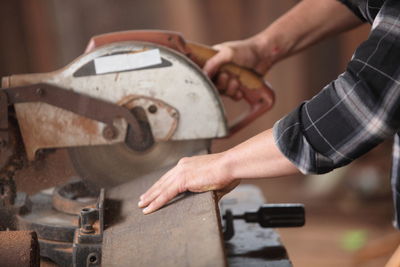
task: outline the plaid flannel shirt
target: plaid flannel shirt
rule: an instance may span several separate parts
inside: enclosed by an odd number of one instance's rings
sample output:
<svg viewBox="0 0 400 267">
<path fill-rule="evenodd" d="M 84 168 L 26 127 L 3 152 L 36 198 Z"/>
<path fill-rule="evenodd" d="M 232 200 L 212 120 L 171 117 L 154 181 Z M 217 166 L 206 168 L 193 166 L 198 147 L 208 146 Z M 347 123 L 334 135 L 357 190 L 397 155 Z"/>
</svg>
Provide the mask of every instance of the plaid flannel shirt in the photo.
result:
<svg viewBox="0 0 400 267">
<path fill-rule="evenodd" d="M 322 174 L 347 164 L 366 153 L 386 139 L 394 137 L 392 171 L 392 182 L 395 210 L 395 226 L 399 229 L 400 215 L 400 79 L 400 0 L 340 0 L 345 4 L 362 20 L 370 22 L 372 26 L 368 39 L 361 44 L 356 50 L 344 73 L 328 85 L 310 100 L 303 103 L 293 111 L 274 125 L 274 135 L 275 141 L 281 152 L 305 174 Z"/>
</svg>

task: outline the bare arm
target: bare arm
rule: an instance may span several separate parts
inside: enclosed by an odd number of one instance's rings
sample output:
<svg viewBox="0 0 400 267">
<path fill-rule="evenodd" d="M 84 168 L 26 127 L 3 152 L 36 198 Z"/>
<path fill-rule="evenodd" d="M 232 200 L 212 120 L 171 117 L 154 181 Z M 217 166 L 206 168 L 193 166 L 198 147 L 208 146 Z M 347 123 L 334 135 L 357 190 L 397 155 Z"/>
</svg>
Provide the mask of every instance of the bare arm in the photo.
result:
<svg viewBox="0 0 400 267">
<path fill-rule="evenodd" d="M 348 30 L 362 24 L 362 21 L 345 6 L 336 0 L 303 0 L 293 8 L 260 33 L 248 39 L 223 43 L 215 46 L 220 52 L 206 63 L 204 70 L 211 77 L 213 77 L 221 65 L 228 62 L 233 62 L 246 67 L 250 68 L 263 75 L 277 62 L 306 48 L 326 37 Z M 237 98 L 241 97 L 240 91 L 237 90 L 239 85 L 237 79 L 230 79 L 227 74 L 221 74 L 217 80 L 217 87 L 228 95 Z"/>
<path fill-rule="evenodd" d="M 146 214 L 150 213 L 158 209 L 164 205 L 178 194 L 185 191 L 202 192 L 212 190 L 217 190 L 228 191 L 239 183 L 241 179 L 278 177 L 298 173 L 297 168 L 287 159 L 283 156 L 274 143 L 271 129 L 264 132 L 229 150 L 221 153 L 184 158 L 172 169 L 168 172 L 144 194 L 140 197 L 139 208 L 148 207 L 142 211 Z"/>
<path fill-rule="evenodd" d="M 146 208 L 142 211 L 147 214 L 155 211 L 164 205 L 178 194 L 185 191 L 200 192 L 211 190 L 228 191 L 238 184 L 240 179 L 276 177 L 298 173 L 298 169 L 281 153 L 275 144 L 272 134 L 272 130 L 268 130 L 225 152 L 214 154 L 184 158 L 172 169 L 168 172 L 145 193 L 140 197 L 139 208 Z M 344 6 L 335 0 L 303 0 L 303 1 L 261 33 L 247 40 L 226 43 L 220 46 L 221 51 L 206 64 L 205 71 L 213 75 L 221 64 L 232 61 L 254 69 L 260 73 L 264 74 L 272 64 L 283 58 L 295 53 L 330 34 L 337 33 L 361 24 L 361 21 Z M 237 97 L 235 90 L 238 82 L 219 75 L 218 87 L 228 86 L 227 94 Z"/>
<path fill-rule="evenodd" d="M 276 21 L 269 27 L 257 35 L 261 48 L 267 46 L 269 42 L 273 42 L 275 51 L 278 60 L 296 53 L 325 38 L 325 37 L 337 34 L 353 28 L 362 24 L 362 21 L 356 16 L 345 6 L 336 0 L 303 0 L 297 5 Z"/>
</svg>

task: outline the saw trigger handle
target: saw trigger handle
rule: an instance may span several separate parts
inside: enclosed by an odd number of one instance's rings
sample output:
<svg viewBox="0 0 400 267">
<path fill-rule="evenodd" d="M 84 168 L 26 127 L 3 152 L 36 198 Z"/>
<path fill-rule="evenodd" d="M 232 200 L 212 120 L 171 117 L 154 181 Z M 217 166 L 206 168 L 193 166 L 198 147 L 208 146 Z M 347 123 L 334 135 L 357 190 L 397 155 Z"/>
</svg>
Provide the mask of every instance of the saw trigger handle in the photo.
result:
<svg viewBox="0 0 400 267">
<path fill-rule="evenodd" d="M 250 107 L 250 111 L 245 116 L 238 118 L 238 120 L 230 126 L 230 136 L 245 127 L 262 114 L 271 109 L 274 103 L 274 93 L 268 84 L 264 81 L 263 77 L 250 69 L 231 63 L 226 63 L 220 67 L 220 72 L 224 72 L 237 79 L 240 83 L 239 90 L 243 93 L 243 97 Z M 186 43 L 187 48 L 191 51 L 189 57 L 201 67 L 203 67 L 207 61 L 209 59 L 219 52 L 207 46 L 190 42 Z"/>
<path fill-rule="evenodd" d="M 191 42 L 186 41 L 179 33 L 166 31 L 158 31 L 150 30 L 148 31 L 127 31 L 104 34 L 92 37 L 87 47 L 85 52 L 89 52 L 97 47 L 111 43 L 126 41 L 138 41 L 149 42 L 168 47 L 185 55 L 200 67 L 203 67 L 207 60 L 213 56 L 218 52 L 210 47 Z M 274 103 L 274 93 L 270 87 L 259 74 L 247 68 L 242 67 L 232 63 L 227 63 L 220 68 L 220 72 L 225 72 L 237 78 L 240 83 L 239 89 L 243 93 L 243 97 L 250 107 L 250 111 L 246 114 L 238 118 L 230 127 L 230 131 L 229 136 L 235 133 L 249 124 L 267 111 L 271 109 Z"/>
</svg>

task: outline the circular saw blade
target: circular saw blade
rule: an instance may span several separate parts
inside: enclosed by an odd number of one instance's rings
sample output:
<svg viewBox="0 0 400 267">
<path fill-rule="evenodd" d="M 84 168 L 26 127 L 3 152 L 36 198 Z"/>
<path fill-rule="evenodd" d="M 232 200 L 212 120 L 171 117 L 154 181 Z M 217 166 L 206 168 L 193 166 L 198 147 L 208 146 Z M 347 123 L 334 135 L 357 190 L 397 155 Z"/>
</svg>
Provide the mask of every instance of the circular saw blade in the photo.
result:
<svg viewBox="0 0 400 267">
<path fill-rule="evenodd" d="M 131 180 L 135 178 L 152 172 L 161 168 L 175 164 L 183 157 L 191 156 L 202 153 L 206 153 L 210 147 L 211 141 L 207 139 L 199 140 L 172 141 L 155 143 L 152 147 L 143 152 L 131 150 L 125 143 L 112 145 L 96 146 L 90 146 L 69 148 L 69 154 L 76 171 L 81 178 L 89 183 L 89 184 L 98 188 L 109 188 Z"/>
</svg>

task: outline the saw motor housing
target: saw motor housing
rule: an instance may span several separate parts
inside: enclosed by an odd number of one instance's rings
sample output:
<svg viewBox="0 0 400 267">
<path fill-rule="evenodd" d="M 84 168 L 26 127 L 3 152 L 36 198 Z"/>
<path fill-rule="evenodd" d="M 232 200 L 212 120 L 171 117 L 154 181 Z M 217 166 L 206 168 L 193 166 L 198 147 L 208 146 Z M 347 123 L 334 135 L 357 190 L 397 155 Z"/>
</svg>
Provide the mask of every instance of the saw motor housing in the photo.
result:
<svg viewBox="0 0 400 267">
<path fill-rule="evenodd" d="M 17 87 L 38 84 L 32 91 L 38 97 L 31 102 L 15 103 L 15 109 L 28 158 L 32 160 L 37 150 L 41 149 L 122 143 L 126 141 L 128 124 L 127 118 L 119 117 L 110 118 L 109 124 L 89 117 L 87 96 L 93 99 L 100 100 L 119 106 L 127 110 L 132 110 L 137 107 L 142 108 L 149 123 L 155 141 L 202 139 L 208 139 L 227 136 L 228 130 L 224 113 L 218 94 L 214 87 L 197 66 L 182 55 L 167 48 L 148 43 L 134 42 L 122 42 L 104 46 L 80 57 L 60 71 L 46 74 L 16 75 L 8 77 L 3 80 L 3 86 Z M 128 69 L 100 74 L 96 74 L 95 65 L 96 59 L 110 58 L 114 55 L 128 57 L 136 52 L 139 56 L 144 51 L 154 51 L 163 63 L 133 70 Z M 46 95 L 55 90 L 51 88 L 45 88 L 43 84 L 56 86 L 64 89 L 53 96 L 69 106 L 75 105 L 82 111 L 77 114 L 75 110 L 67 110 L 56 103 L 40 102 L 42 97 L 45 102 Z M 101 104 L 92 108 L 99 114 L 107 112 Z M 64 96 L 64 92 L 75 93 L 75 98 Z M 113 127 L 114 133 L 110 130 L 109 126 Z"/>
<path fill-rule="evenodd" d="M 40 74 L 13 75 L 2 79 L 2 88 L 20 87 L 15 89 L 5 89 L 9 100 L 13 99 L 10 104 L 14 104 L 28 159 L 32 160 L 39 149 L 113 144 L 126 142 L 129 125 L 134 132 L 139 132 L 138 126 L 128 112 L 140 107 L 150 126 L 152 135 L 155 141 L 207 139 L 225 137 L 231 132 L 228 126 L 218 92 L 212 83 L 199 67 L 205 62 L 192 47 L 200 47 L 186 44 L 182 37 L 174 33 L 137 31 L 94 37 L 88 47 L 89 52 L 79 57 L 70 64 L 58 71 Z M 261 88 L 246 89 L 244 96 L 252 106 L 252 113 L 233 127 L 244 127 L 239 124 L 247 124 L 257 116 L 271 108 L 273 101 L 273 93 L 265 83 L 261 81 Z M 119 111 L 107 109 L 102 101 L 121 107 Z M 250 86 L 260 86 L 250 79 Z M 111 37 L 110 44 L 103 40 Z M 94 49 L 96 42 L 101 46 Z M 185 55 L 181 50 L 187 50 Z M 239 77 L 244 74 L 238 72 Z M 164 43 L 169 40 L 168 46 Z"/>
</svg>

